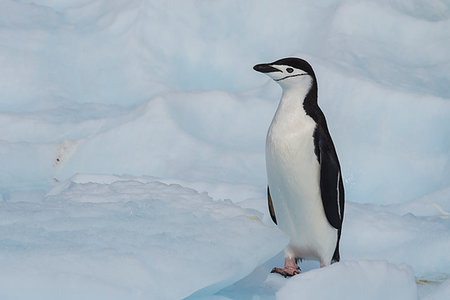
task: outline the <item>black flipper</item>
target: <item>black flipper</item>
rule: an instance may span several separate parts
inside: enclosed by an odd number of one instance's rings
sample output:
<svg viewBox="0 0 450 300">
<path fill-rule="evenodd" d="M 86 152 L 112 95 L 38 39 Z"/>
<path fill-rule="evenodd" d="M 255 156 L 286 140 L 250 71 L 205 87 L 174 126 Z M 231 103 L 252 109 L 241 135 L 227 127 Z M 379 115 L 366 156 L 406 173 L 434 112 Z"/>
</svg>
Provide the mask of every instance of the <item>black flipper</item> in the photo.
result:
<svg viewBox="0 0 450 300">
<path fill-rule="evenodd" d="M 320 182 L 321 196 L 324 209 L 328 222 L 335 228 L 338 230 L 337 235 L 338 235 L 336 247 L 332 259 L 332 263 L 340 261 L 339 245 L 342 227 L 344 212 L 344 189 L 340 166 L 336 152 L 330 135 L 326 127 L 324 128 L 317 127 L 315 132 L 316 150 L 318 155 L 320 166 Z"/>
<path fill-rule="evenodd" d="M 318 143 L 320 170 L 320 182 L 321 196 L 326 216 L 330 224 L 335 228 L 339 230 L 339 236 L 342 224 L 344 209 L 344 191 L 340 167 L 337 155 L 329 133 L 319 126 L 316 130 L 316 136 Z"/>
<path fill-rule="evenodd" d="M 340 257 L 339 248 L 340 238 L 341 230 L 338 230 L 338 240 L 336 246 L 335 251 L 332 258 L 332 262 L 331 263 L 339 262 L 340 261 Z"/>
<path fill-rule="evenodd" d="M 269 212 L 272 219 L 275 224 L 277 224 L 277 222 L 274 209 L 270 193 L 269 186 L 267 188 L 267 194 L 268 202 Z"/>
</svg>

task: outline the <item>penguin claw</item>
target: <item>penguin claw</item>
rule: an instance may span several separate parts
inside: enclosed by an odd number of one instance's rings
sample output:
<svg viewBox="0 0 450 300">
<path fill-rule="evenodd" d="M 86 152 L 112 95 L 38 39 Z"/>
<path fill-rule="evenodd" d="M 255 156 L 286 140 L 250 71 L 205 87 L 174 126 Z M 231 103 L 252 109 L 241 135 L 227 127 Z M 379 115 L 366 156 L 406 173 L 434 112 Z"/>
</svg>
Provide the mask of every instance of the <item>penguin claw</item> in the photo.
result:
<svg viewBox="0 0 450 300">
<path fill-rule="evenodd" d="M 301 271 L 299 267 L 297 265 L 296 268 L 289 267 L 279 268 L 276 267 L 271 270 L 271 273 L 277 273 L 285 277 L 285 278 L 294 276 L 295 275 L 300 274 Z"/>
</svg>

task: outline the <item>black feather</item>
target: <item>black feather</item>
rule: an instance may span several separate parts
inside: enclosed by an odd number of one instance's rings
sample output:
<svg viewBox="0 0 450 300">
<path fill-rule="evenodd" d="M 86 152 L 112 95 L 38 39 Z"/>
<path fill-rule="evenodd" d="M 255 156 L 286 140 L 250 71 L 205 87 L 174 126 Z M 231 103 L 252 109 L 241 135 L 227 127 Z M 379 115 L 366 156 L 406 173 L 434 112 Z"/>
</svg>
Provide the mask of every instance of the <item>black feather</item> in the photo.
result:
<svg viewBox="0 0 450 300">
<path fill-rule="evenodd" d="M 270 192 L 269 185 L 267 188 L 267 194 L 268 204 L 269 212 L 273 222 L 276 224 L 277 224 L 276 216 L 275 213 Z"/>
</svg>

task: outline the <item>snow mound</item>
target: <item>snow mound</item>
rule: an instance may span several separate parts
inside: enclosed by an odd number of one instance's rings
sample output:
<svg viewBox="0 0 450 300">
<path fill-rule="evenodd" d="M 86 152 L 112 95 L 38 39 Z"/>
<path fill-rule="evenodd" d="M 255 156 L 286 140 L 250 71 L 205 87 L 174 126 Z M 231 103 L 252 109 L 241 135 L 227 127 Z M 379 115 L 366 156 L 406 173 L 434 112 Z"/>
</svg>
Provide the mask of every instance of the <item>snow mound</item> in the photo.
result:
<svg viewBox="0 0 450 300">
<path fill-rule="evenodd" d="M 328 120 L 342 165 L 348 199 L 361 203 L 400 203 L 418 198 L 450 185 L 450 132 L 449 35 L 449 1 L 367 1 L 340 0 L 318 4 L 314 1 L 263 2 L 254 0 L 211 3 L 191 0 L 163 3 L 159 1 L 81 0 L 51 1 L 45 0 L 21 1 L 3 0 L 0 9 L 0 126 L 0 155 L 0 164 L 5 171 L 0 174 L 0 192 L 3 199 L 14 199 L 15 190 L 34 189 L 47 190 L 53 177 L 64 180 L 76 173 L 150 174 L 161 177 L 202 180 L 209 179 L 237 183 L 265 184 L 264 137 L 281 92 L 277 85 L 252 70 L 254 64 L 288 56 L 300 56 L 312 63 L 319 81 L 319 101 Z"/>
<path fill-rule="evenodd" d="M 407 202 L 404 209 L 398 205 L 386 206 L 365 205 L 354 203 L 346 203 L 346 216 L 344 220 L 341 243 L 341 251 L 342 257 L 349 257 L 357 259 L 387 260 L 392 263 L 399 264 L 407 264 L 411 266 L 418 277 L 429 278 L 436 274 L 447 274 L 450 267 L 450 259 L 448 255 L 450 251 L 450 217 L 441 215 L 437 208 L 433 216 L 422 216 L 409 213 L 402 214 L 411 205 Z M 414 201 L 416 210 L 422 206 L 425 213 L 432 198 L 439 202 L 439 192 L 435 197 L 425 197 L 422 201 Z"/>
<path fill-rule="evenodd" d="M 42 202 L 0 202 L 0 299 L 9 299 L 178 299 L 186 297 L 200 289 L 206 289 L 212 292 L 232 283 L 249 274 L 254 268 L 280 251 L 287 243 L 286 237 L 275 228 L 263 224 L 254 210 L 241 208 L 228 201 L 216 201 L 206 194 L 174 184 L 169 186 L 149 177 L 142 178 L 92 175 L 77 175 L 72 179 L 54 188 Z"/>
<path fill-rule="evenodd" d="M 411 269 L 405 266 L 396 266 L 383 261 L 343 261 L 326 268 L 313 270 L 294 277 L 287 282 L 276 294 L 276 300 L 292 299 L 292 295 L 301 295 L 302 299 L 359 299 L 372 300 L 387 299 L 406 300 L 417 299 L 417 289 L 414 275 Z"/>
<path fill-rule="evenodd" d="M 262 117 L 271 113 L 270 106 L 263 100 L 252 97 L 241 97 L 222 91 L 210 91 L 206 92 L 174 93 L 148 100 L 134 109 L 110 126 L 104 126 L 107 130 L 92 131 L 90 137 L 75 145 L 76 149 L 69 159 L 61 161 L 60 165 L 52 170 L 57 178 L 66 178 L 74 173 L 90 173 L 149 174 L 165 178 L 183 177 L 189 179 L 213 180 L 256 183 L 265 180 L 264 156 L 260 149 L 264 149 L 265 130 L 258 130 L 258 128 L 268 127 L 268 119 Z M 102 120 L 107 124 L 111 120 Z"/>
</svg>

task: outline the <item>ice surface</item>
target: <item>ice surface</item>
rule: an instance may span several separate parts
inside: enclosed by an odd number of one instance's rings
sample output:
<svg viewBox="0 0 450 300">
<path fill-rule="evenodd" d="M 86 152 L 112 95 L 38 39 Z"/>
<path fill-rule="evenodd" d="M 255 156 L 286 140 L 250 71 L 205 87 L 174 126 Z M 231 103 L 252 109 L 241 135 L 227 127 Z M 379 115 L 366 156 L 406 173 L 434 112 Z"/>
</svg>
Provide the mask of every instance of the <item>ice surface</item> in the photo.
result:
<svg viewBox="0 0 450 300">
<path fill-rule="evenodd" d="M 276 294 L 276 299 L 283 300 L 292 299 L 292 295 L 298 295 L 305 299 L 372 299 L 376 300 L 381 299 L 405 299 L 403 300 L 417 299 L 417 289 L 413 272 L 410 268 L 403 266 L 397 266 L 381 261 L 343 261 L 326 268 L 313 270 L 290 279 Z"/>
<path fill-rule="evenodd" d="M 258 265 L 279 252 L 287 242 L 286 237 L 274 227 L 265 225 L 259 220 L 257 211 L 243 209 L 229 201 L 215 201 L 206 194 L 174 184 L 168 185 L 149 177 L 141 178 L 93 175 L 77 175 L 71 180 L 61 184 L 53 189 L 42 202 L 2 202 L 0 212 L 0 299 L 125 299 L 181 299 L 200 289 L 205 289 L 212 293 L 248 274 Z"/>
<path fill-rule="evenodd" d="M 426 278 L 433 274 L 446 274 L 450 265 L 450 258 L 447 254 L 450 250 L 450 217 L 442 215 L 436 208 L 434 216 L 417 216 L 411 213 L 403 214 L 398 214 L 388 207 L 380 207 L 376 210 L 364 205 L 349 203 L 346 208 L 346 216 L 343 228 L 342 243 L 342 249 L 343 257 L 350 257 L 354 259 L 385 259 L 398 264 L 408 264 L 412 266 L 417 276 Z"/>
<path fill-rule="evenodd" d="M 169 279 L 150 270 L 148 256 L 129 246 L 135 237 L 151 237 L 136 224 L 149 221 L 132 219 L 125 224 L 125 212 L 132 203 L 144 213 L 165 214 L 164 206 L 181 200 L 218 205 L 227 211 L 222 220 L 206 209 L 203 216 L 213 224 L 206 238 L 214 241 L 213 233 L 223 226 L 238 232 L 229 222 L 237 216 L 257 216 L 265 224 L 271 224 L 266 208 L 264 146 L 266 132 L 281 93 L 279 86 L 251 70 L 254 64 L 297 55 L 311 62 L 319 81 L 319 102 L 326 116 L 342 165 L 348 203 L 342 241 L 342 256 L 359 264 L 367 259 L 388 261 L 393 270 L 404 264 L 409 265 L 418 279 L 419 297 L 435 299 L 448 294 L 450 211 L 450 46 L 450 4 L 447 0 L 317 1 L 209 1 L 99 0 L 2 0 L 0 6 L 0 197 L 3 230 L 0 235 L 0 248 L 8 252 L 1 275 L 11 287 L 18 287 L 17 276 L 27 274 L 28 279 L 21 283 L 43 291 L 56 281 L 62 294 L 76 293 L 83 284 L 96 295 L 144 297 L 150 293 L 150 279 Z M 228 273 L 188 274 L 189 281 L 174 290 L 166 280 L 166 288 L 181 298 L 195 292 L 191 299 L 209 297 L 222 286 L 239 280 L 255 268 L 254 272 L 214 297 L 275 299 L 275 294 L 287 281 L 266 274 L 272 265 L 261 268 L 261 261 L 277 253 L 274 243 L 267 247 L 260 241 L 249 260 L 242 261 Z M 160 235 L 161 253 L 166 249 L 164 239 L 176 240 L 182 249 L 191 249 L 190 231 L 180 231 L 176 237 Z M 117 238 L 108 244 L 95 238 L 100 232 Z M 181 206 L 179 213 L 191 223 L 189 206 Z M 238 257 L 237 251 L 218 261 L 228 266 L 229 260 Z M 344 268 L 347 276 L 357 276 L 355 268 Z M 183 272 L 195 263 L 182 260 Z M 157 201 L 158 207 L 145 206 L 149 199 Z M 263 237 L 255 233 L 255 239 L 247 238 L 251 245 Z M 114 262 L 124 273 L 117 273 L 108 260 Z M 134 272 L 142 275 L 138 281 L 127 275 Z M 10 287 L 5 292 L 27 291 Z M 62 232 L 63 226 L 67 226 L 67 239 Z"/>
<path fill-rule="evenodd" d="M 421 299 L 426 300 L 434 300 L 447 299 L 450 294 L 450 279 L 447 279 L 446 281 L 440 284 L 441 285 L 430 293 L 427 294 Z"/>
<path fill-rule="evenodd" d="M 62 4 L 49 1 L 2 1 L 0 41 L 0 99 L 0 124 L 4 129 L 0 133 L 1 162 L 7 172 L 0 177 L 2 198 L 9 198 L 14 189 L 40 188 L 48 189 L 54 177 L 63 180 L 78 172 L 146 174 L 204 181 L 227 181 L 262 185 L 265 180 L 263 150 L 265 131 L 273 113 L 280 89 L 254 73 L 251 65 L 289 55 L 298 55 L 309 59 L 314 66 L 319 80 L 320 102 L 327 116 L 341 159 L 349 198 L 356 202 L 388 203 L 409 201 L 450 186 L 450 167 L 448 159 L 450 151 L 450 85 L 447 74 L 450 58 L 448 47 L 449 4 L 444 1 L 434 1 L 428 5 L 415 1 L 356 2 L 351 0 L 325 3 L 285 1 L 278 3 L 253 1 L 210 4 L 194 1 L 162 3 L 155 1 L 92 1 L 70 0 Z M 64 170 L 52 168 L 64 144 L 72 145 L 63 158 Z"/>
</svg>

